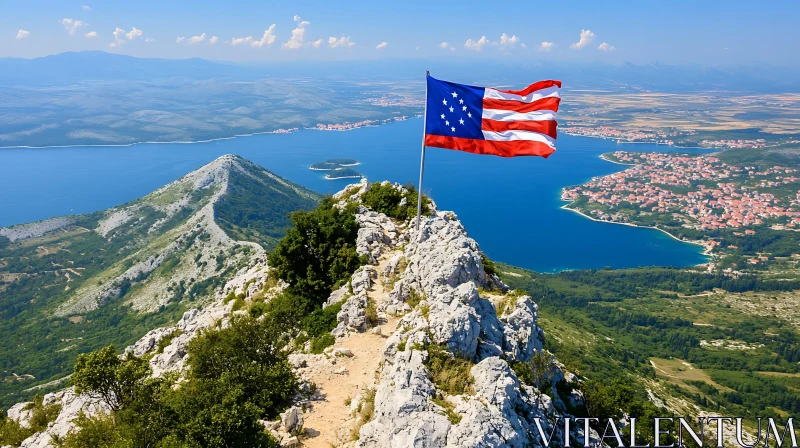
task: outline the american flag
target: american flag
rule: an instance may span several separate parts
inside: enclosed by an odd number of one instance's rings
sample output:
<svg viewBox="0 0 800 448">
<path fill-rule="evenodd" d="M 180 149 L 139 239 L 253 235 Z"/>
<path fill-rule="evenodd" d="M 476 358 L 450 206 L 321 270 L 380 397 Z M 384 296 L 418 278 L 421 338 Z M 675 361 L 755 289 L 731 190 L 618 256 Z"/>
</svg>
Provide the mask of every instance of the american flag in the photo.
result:
<svg viewBox="0 0 800 448">
<path fill-rule="evenodd" d="M 425 145 L 480 154 L 490 154 L 504 157 L 531 156 L 547 157 L 555 151 L 555 144 L 557 123 L 555 119 L 560 100 L 559 91 L 562 82 L 551 80 L 537 82 L 521 90 L 503 90 L 485 87 L 477 87 L 438 80 L 427 76 L 427 108 L 425 120 Z"/>
</svg>

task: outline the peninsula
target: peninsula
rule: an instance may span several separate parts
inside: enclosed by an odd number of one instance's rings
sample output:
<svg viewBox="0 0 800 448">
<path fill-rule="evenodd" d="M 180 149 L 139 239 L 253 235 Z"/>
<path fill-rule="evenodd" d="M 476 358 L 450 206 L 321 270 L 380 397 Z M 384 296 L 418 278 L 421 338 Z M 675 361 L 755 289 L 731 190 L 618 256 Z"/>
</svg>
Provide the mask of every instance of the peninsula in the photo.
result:
<svg viewBox="0 0 800 448">
<path fill-rule="evenodd" d="M 800 178 L 796 160 L 767 152 L 753 159 L 739 150 L 730 150 L 723 153 L 711 155 L 642 153 L 619 151 L 603 155 L 604 160 L 632 166 L 624 170 L 610 175 L 594 178 L 582 185 L 564 188 L 561 199 L 571 202 L 565 207 L 597 220 L 656 228 L 683 240 L 702 243 L 715 258 L 708 269 L 739 270 L 763 269 L 769 264 L 780 263 L 782 258 L 790 257 L 799 239 L 796 230 L 800 225 Z"/>
</svg>

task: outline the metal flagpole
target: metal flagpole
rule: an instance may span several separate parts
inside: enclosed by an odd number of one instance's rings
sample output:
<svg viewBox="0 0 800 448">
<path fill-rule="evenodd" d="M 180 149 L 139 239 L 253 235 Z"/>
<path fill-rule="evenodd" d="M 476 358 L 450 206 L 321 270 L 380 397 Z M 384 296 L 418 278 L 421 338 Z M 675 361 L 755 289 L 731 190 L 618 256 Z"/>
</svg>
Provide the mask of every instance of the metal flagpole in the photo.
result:
<svg viewBox="0 0 800 448">
<path fill-rule="evenodd" d="M 422 208 L 422 191 L 424 170 L 425 154 L 425 136 L 426 130 L 427 108 L 427 78 L 429 75 L 429 71 L 426 71 L 426 88 L 424 108 L 423 119 L 423 130 L 420 169 L 420 173 L 418 191 L 418 200 L 416 224 L 416 229 L 419 234 L 420 231 L 420 220 Z"/>
</svg>

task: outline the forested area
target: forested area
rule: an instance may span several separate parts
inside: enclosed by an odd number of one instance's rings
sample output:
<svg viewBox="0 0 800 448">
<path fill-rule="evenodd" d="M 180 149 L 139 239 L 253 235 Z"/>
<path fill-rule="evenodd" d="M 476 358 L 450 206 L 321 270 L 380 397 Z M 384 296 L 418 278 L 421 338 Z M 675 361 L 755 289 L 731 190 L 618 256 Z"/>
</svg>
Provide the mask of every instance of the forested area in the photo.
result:
<svg viewBox="0 0 800 448">
<path fill-rule="evenodd" d="M 668 268 L 653 268 L 618 270 L 573 271 L 546 275 L 498 264 L 503 280 L 513 287 L 525 290 L 539 303 L 546 339 L 546 347 L 571 369 L 593 381 L 639 383 L 646 377 L 654 380 L 657 376 L 650 359 L 658 358 L 683 360 L 708 373 L 715 384 L 703 383 L 702 389 L 692 382 L 689 388 L 667 383 L 672 393 L 689 398 L 708 409 L 725 410 L 727 414 L 754 417 L 780 417 L 783 413 L 796 414 L 800 409 L 800 392 L 796 387 L 800 370 L 800 336 L 795 328 L 778 319 L 764 316 L 753 318 L 721 305 L 717 313 L 721 316 L 719 325 L 696 325 L 681 312 L 682 306 L 674 304 L 679 294 L 698 294 L 718 288 L 736 292 L 759 291 L 780 291 L 800 289 L 795 281 L 774 281 L 749 276 L 733 278 Z M 748 348 L 732 349 L 702 345 L 702 341 L 732 341 Z M 569 328 L 574 338 L 553 338 L 546 335 Z M 731 315 L 738 316 L 734 324 L 724 324 Z M 647 399 L 639 392 L 638 399 Z M 769 375 L 757 372 L 776 372 Z"/>
</svg>

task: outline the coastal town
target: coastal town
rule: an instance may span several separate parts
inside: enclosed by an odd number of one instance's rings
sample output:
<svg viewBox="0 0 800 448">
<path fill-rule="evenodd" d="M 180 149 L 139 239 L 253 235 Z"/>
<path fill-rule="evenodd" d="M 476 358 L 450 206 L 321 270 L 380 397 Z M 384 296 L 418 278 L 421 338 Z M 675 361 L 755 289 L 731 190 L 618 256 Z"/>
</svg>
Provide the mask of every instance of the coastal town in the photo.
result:
<svg viewBox="0 0 800 448">
<path fill-rule="evenodd" d="M 613 162 L 634 165 L 624 171 L 593 179 L 585 185 L 563 189 L 562 199 L 572 201 L 586 195 L 590 204 L 595 203 L 613 208 L 627 203 L 643 212 L 672 213 L 674 218 L 682 219 L 685 227 L 707 230 L 746 227 L 769 223 L 775 228 L 792 228 L 800 226 L 800 190 L 789 202 L 769 192 L 776 187 L 800 183 L 796 169 L 776 166 L 758 172 L 755 167 L 747 166 L 738 167 L 725 164 L 718 157 L 675 155 L 656 153 L 635 153 L 618 151 L 603 157 Z M 618 213 L 613 216 L 598 208 L 591 213 L 604 220 L 625 220 L 627 215 Z"/>
<path fill-rule="evenodd" d="M 586 126 L 568 126 L 558 128 L 563 134 L 613 140 L 622 143 L 652 143 L 672 146 L 679 145 L 679 141 L 684 140 L 689 137 L 697 135 L 696 131 L 687 129 L 675 130 L 665 130 L 661 129 L 647 130 L 637 129 L 629 130 L 605 126 L 592 127 Z M 791 144 L 795 141 L 770 142 L 763 138 L 756 139 L 705 139 L 694 142 L 698 147 L 709 148 L 732 149 L 747 148 L 759 149 L 779 144 Z"/>
<path fill-rule="evenodd" d="M 405 121 L 412 117 L 405 115 L 385 119 L 371 120 L 364 120 L 356 122 L 351 122 L 347 121 L 342 123 L 328 124 L 319 123 L 314 127 L 310 129 L 329 131 L 344 131 L 366 127 L 376 126 L 393 122 Z M 420 117 L 417 115 L 412 118 Z"/>
<path fill-rule="evenodd" d="M 753 236 L 762 229 L 779 230 L 800 230 L 800 176 L 797 169 L 783 166 L 757 167 L 744 164 L 738 166 L 725 163 L 717 156 L 706 156 L 616 151 L 602 156 L 608 161 L 632 166 L 623 171 L 592 179 L 583 185 L 563 188 L 562 199 L 570 202 L 568 208 L 597 220 L 654 227 L 674 233 L 674 229 L 686 229 L 695 233 L 710 252 L 721 240 L 710 235 L 729 232 L 732 237 Z M 751 265 L 762 261 L 758 257 L 747 260 Z M 727 244 L 726 249 L 737 250 L 736 244 Z"/>
<path fill-rule="evenodd" d="M 669 145 L 671 146 L 676 143 L 671 138 L 680 134 L 676 131 L 655 130 L 651 131 L 639 130 L 627 130 L 619 129 L 607 126 L 592 127 L 580 126 L 565 126 L 558 129 L 562 132 L 570 135 L 609 139 L 621 142 L 644 142 Z M 686 136 L 691 132 L 687 131 Z"/>
</svg>

